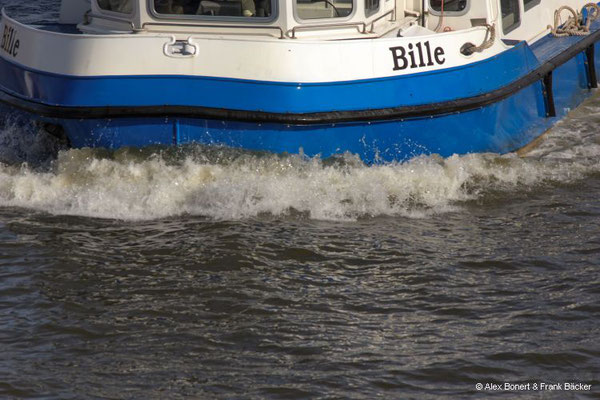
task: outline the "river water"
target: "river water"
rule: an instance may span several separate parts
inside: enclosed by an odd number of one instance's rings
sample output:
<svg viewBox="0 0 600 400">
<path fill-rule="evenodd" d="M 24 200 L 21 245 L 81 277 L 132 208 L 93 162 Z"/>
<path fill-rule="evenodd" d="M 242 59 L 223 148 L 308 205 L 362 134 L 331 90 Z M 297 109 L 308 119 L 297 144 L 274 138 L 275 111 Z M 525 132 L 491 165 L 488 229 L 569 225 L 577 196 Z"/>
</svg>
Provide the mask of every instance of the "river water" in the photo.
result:
<svg viewBox="0 0 600 400">
<path fill-rule="evenodd" d="M 0 398 L 35 399 L 477 399 L 490 397 L 512 399 L 600 399 L 600 100 L 598 96 L 586 102 L 551 132 L 541 146 L 523 158 L 513 155 L 482 154 L 441 158 L 429 155 L 401 164 L 366 166 L 350 155 L 324 160 L 285 155 L 279 156 L 197 146 L 135 150 L 66 150 L 32 128 L 21 128 L 4 116 L 0 134 Z M 57 9 L 54 0 L 18 6 L 25 19 L 53 18 Z M 512 388 L 494 392 L 477 390 L 477 384 L 530 384 L 529 388 Z M 589 389 L 566 391 L 565 382 L 592 385 Z M 563 385 L 555 391 L 539 390 L 541 383 Z"/>
</svg>

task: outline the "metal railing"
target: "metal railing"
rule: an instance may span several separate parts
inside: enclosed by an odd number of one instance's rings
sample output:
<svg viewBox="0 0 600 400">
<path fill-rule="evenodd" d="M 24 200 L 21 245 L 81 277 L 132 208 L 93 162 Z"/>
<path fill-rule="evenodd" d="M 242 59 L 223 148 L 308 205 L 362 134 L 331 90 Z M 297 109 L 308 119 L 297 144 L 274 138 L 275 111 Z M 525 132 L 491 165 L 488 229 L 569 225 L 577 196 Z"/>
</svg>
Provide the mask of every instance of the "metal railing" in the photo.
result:
<svg viewBox="0 0 600 400">
<path fill-rule="evenodd" d="M 396 10 L 395 8 L 383 14 L 370 22 L 371 27 L 368 32 L 371 33 L 373 33 L 374 29 L 374 23 L 384 18 L 389 15 L 392 15 L 392 18 L 389 20 L 392 22 L 396 21 Z"/>
<path fill-rule="evenodd" d="M 279 39 L 285 39 L 285 34 L 282 28 L 278 26 L 266 25 L 232 25 L 210 24 L 197 23 L 195 24 L 170 23 L 152 22 L 147 22 L 142 25 L 142 29 L 147 28 L 145 27 L 151 25 L 158 26 L 181 27 L 204 28 L 222 28 L 239 29 L 237 28 L 246 29 L 253 29 L 276 30 L 279 32 Z"/>
<path fill-rule="evenodd" d="M 300 30 L 308 30 L 328 28 L 336 28 L 353 27 L 357 29 L 359 33 L 363 34 L 367 34 L 367 24 L 363 22 L 358 22 L 354 23 L 344 23 L 330 24 L 308 25 L 304 25 L 296 26 L 290 30 L 291 34 L 290 38 L 296 39 L 296 32 Z"/>
<path fill-rule="evenodd" d="M 328 24 L 308 25 L 304 25 L 296 26 L 287 32 L 291 32 L 290 38 L 296 39 L 296 32 L 300 30 L 311 30 L 315 29 L 336 28 L 355 27 L 359 33 L 363 34 L 374 33 L 374 24 L 378 21 L 392 14 L 390 21 L 396 21 L 396 9 L 394 8 L 371 21 L 367 23 L 363 22 L 352 22 L 346 23 Z M 368 25 L 370 25 L 370 29 L 366 30 Z"/>
</svg>

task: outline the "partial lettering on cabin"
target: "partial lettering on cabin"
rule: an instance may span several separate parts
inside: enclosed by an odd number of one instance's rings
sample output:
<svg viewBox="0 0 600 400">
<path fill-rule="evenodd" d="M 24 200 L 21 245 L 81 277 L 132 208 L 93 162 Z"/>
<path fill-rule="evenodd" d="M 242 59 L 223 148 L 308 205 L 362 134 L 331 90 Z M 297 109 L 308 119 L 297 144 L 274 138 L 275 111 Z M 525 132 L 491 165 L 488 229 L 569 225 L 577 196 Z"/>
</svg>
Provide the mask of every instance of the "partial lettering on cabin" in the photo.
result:
<svg viewBox="0 0 600 400">
<path fill-rule="evenodd" d="M 446 60 L 445 57 L 445 50 L 441 47 L 437 47 L 432 50 L 429 40 L 424 42 L 418 42 L 415 44 L 410 43 L 406 46 L 399 46 L 388 48 L 391 52 L 394 66 L 393 69 L 394 71 L 427 67 L 444 64 Z"/>
<path fill-rule="evenodd" d="M 15 57 L 19 54 L 20 41 L 18 38 L 18 32 L 12 26 L 6 25 L 4 27 L 0 49 L 7 53 L 13 57 Z"/>
</svg>

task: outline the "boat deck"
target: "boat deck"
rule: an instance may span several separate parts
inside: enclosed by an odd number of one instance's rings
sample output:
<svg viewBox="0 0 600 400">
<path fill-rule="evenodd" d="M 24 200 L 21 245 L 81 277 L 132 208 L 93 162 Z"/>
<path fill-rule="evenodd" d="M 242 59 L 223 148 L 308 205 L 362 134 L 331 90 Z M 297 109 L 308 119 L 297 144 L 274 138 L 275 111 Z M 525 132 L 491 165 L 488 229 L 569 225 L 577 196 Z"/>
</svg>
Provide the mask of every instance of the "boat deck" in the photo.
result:
<svg viewBox="0 0 600 400">
<path fill-rule="evenodd" d="M 531 49 L 541 64 L 542 64 L 570 48 L 577 43 L 585 39 L 588 36 L 578 36 L 556 37 L 548 35 L 530 45 Z M 590 32 L 594 32 L 600 30 L 600 21 L 596 21 L 590 27 Z"/>
</svg>

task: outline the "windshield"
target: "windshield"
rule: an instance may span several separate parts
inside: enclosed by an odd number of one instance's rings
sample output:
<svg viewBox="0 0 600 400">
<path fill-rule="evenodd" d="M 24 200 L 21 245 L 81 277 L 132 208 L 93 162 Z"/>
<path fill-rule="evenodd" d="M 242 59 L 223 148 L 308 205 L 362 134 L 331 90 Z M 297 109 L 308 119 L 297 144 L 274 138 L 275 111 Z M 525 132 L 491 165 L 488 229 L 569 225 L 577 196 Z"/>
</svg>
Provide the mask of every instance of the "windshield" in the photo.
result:
<svg viewBox="0 0 600 400">
<path fill-rule="evenodd" d="M 466 9 L 467 5 L 467 0 L 430 0 L 430 5 L 433 10 L 439 12 L 443 11 L 446 12 L 460 12 Z"/>
<path fill-rule="evenodd" d="M 297 16 L 302 19 L 340 18 L 347 17 L 353 12 L 353 0 L 296 0 L 295 3 Z"/>
<path fill-rule="evenodd" d="M 116 12 L 121 13 L 131 14 L 133 10 L 132 4 L 132 0 L 97 0 L 98 6 L 103 10 Z"/>
</svg>

